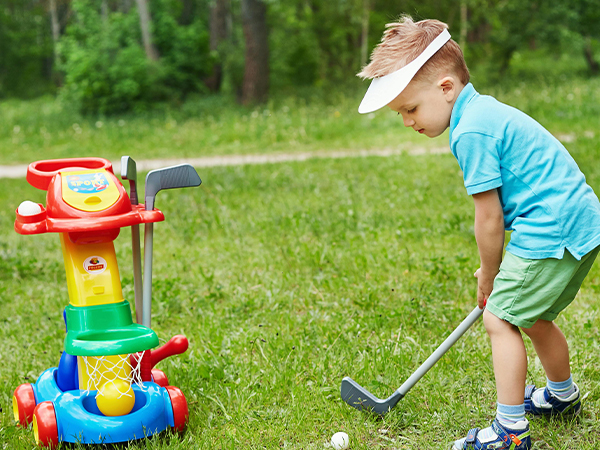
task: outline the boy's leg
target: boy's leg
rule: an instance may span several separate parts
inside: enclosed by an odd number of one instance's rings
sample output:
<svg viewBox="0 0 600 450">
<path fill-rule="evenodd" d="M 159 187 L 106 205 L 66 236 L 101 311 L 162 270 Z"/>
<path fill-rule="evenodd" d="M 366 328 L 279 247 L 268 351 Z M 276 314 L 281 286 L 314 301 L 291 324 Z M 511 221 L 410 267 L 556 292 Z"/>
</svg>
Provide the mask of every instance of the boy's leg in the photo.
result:
<svg viewBox="0 0 600 450">
<path fill-rule="evenodd" d="M 486 310 L 483 315 L 485 327 L 491 341 L 493 363 L 497 389 L 498 402 L 505 405 L 523 405 L 527 365 L 527 354 L 521 334 L 517 327 L 503 320 Z"/>
<path fill-rule="evenodd" d="M 549 380 L 556 382 L 561 382 L 567 380 L 571 375 L 568 345 L 565 337 L 559 328 L 554 322 L 543 320 L 539 320 L 530 328 L 522 328 L 523 332 L 529 336 L 542 365 Z"/>
<path fill-rule="evenodd" d="M 519 328 L 499 318 L 486 309 L 483 316 L 486 330 L 491 340 L 493 361 L 498 397 L 497 412 L 496 419 L 489 428 L 481 429 L 471 429 L 467 437 L 456 441 L 453 446 L 453 450 L 460 450 L 464 448 L 473 448 L 477 445 L 480 449 L 507 448 L 505 444 L 510 443 L 512 448 L 519 450 L 527 450 L 531 448 L 531 440 L 529 432 L 529 425 L 525 417 L 524 395 L 527 366 L 527 358 L 525 346 Z"/>
<path fill-rule="evenodd" d="M 540 319 L 530 328 L 523 328 L 523 330 L 530 338 L 546 373 L 547 381 L 546 388 L 535 389 L 535 386 L 531 386 L 526 389 L 526 410 L 533 415 L 543 414 L 560 414 L 567 415 L 578 414 L 581 408 L 580 394 L 578 388 L 571 378 L 568 344 L 562 332 L 554 322 Z"/>
</svg>

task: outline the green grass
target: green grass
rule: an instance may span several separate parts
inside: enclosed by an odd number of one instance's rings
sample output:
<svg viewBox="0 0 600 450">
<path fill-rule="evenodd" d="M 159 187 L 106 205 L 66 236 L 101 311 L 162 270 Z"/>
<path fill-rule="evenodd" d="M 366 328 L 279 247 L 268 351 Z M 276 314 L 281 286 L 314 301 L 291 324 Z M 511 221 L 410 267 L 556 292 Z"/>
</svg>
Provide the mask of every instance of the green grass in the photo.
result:
<svg viewBox="0 0 600 450">
<path fill-rule="evenodd" d="M 357 88 L 311 90 L 284 97 L 277 96 L 265 105 L 253 108 L 241 107 L 225 97 L 211 97 L 191 99 L 178 109 L 163 105 L 151 112 L 113 117 L 99 117 L 81 116 L 67 106 L 49 98 L 26 101 L 9 100 L 0 103 L 0 164 L 28 163 L 39 159 L 91 156 L 102 156 L 114 161 L 126 153 L 138 160 L 147 158 L 182 157 L 279 152 L 320 151 L 351 149 L 407 148 L 412 145 L 424 147 L 447 145 L 447 135 L 431 140 L 403 127 L 401 119 L 387 109 L 365 115 L 358 115 L 357 107 L 366 88 L 366 83 Z M 486 86 L 476 73 L 473 80 L 480 92 L 494 95 L 499 99 L 528 113 L 557 135 L 569 133 L 578 139 L 588 139 L 597 133 L 600 110 L 600 79 L 571 78 L 567 80 L 542 78 L 534 82 L 521 82 L 514 78 L 499 85 Z"/>
<path fill-rule="evenodd" d="M 199 189 L 160 192 L 157 201 L 167 220 L 155 226 L 153 327 L 164 341 L 181 332 L 190 338 L 190 351 L 158 365 L 185 394 L 190 406 L 190 424 L 184 436 L 165 435 L 116 448 L 143 449 L 322 449 L 336 430 L 348 432 L 352 449 L 441 449 L 476 425 L 485 427 L 495 414 L 495 392 L 489 343 L 481 322 L 474 326 L 383 420 L 354 410 L 340 400 L 339 384 L 347 374 L 382 398 L 391 394 L 474 307 L 478 258 L 472 227 L 472 203 L 465 193 L 457 163 L 451 155 L 402 156 L 325 160 L 270 165 L 201 169 L 203 184 Z M 388 148 L 447 145 L 447 136 L 430 141 L 405 129 L 395 114 L 385 110 L 365 117 L 355 113 L 362 92 L 311 93 L 274 101 L 260 108 L 242 108 L 221 98 L 191 100 L 181 108 L 111 118 L 83 117 L 48 98 L 24 102 L 10 101 L 0 103 L 0 163 L 8 164 L 63 157 L 101 156 L 114 160 L 127 153 L 136 159 L 293 151 Z M 34 381 L 43 370 L 57 365 L 64 338 L 62 315 L 68 296 L 58 235 L 19 236 L 13 231 L 14 211 L 23 199 L 45 202 L 45 194 L 21 180 L 0 179 L 0 407 L 0 449 L 33 449 L 33 432 L 13 426 L 11 396 L 16 385 Z M 562 135 L 593 188 L 600 193 L 599 132 L 600 80 L 573 79 L 566 82 L 542 80 L 538 83 L 515 83 L 478 89 L 529 113 L 556 134 Z M 570 341 L 574 376 L 586 396 L 584 414 L 575 422 L 532 420 L 535 449 L 596 449 L 600 433 L 599 301 L 600 271 L 596 263 L 576 300 L 557 321 Z M 129 230 L 122 230 L 116 242 L 125 298 L 133 300 Z M 544 375 L 537 358 L 530 357 L 528 381 L 544 383 Z"/>
<path fill-rule="evenodd" d="M 160 363 L 172 383 L 183 390 L 190 405 L 190 424 L 184 436 L 165 435 L 116 448 L 143 449 L 322 449 L 334 432 L 344 430 L 350 435 L 352 449 L 441 449 L 474 426 L 486 426 L 495 414 L 495 392 L 488 340 L 481 322 L 474 326 L 383 420 L 354 410 L 341 401 L 338 389 L 343 376 L 349 375 L 381 397 L 389 396 L 473 308 L 476 284 L 472 274 L 479 264 L 472 228 L 472 203 L 465 193 L 457 164 L 451 155 L 431 156 L 326 160 L 272 165 L 202 169 L 202 188 L 159 193 L 157 203 L 168 219 L 155 227 L 155 250 L 153 327 L 163 340 L 181 332 L 190 338 L 190 351 Z M 7 449 L 32 449 L 33 432 L 12 425 L 11 391 L 20 383 L 33 382 L 42 371 L 57 364 L 64 336 L 61 311 L 69 301 L 57 235 L 21 236 L 13 232 L 14 209 L 24 199 L 43 201 L 43 194 L 21 180 L 0 180 L 0 351 L 3 367 L 0 373 L 0 440 Z M 532 429 L 536 449 L 596 449 L 600 431 L 596 418 L 600 413 L 599 312 L 600 270 L 595 265 L 575 303 L 557 320 L 571 343 L 574 375 L 586 397 L 584 414 L 575 422 L 533 420 Z M 571 149 L 594 188 L 600 188 L 597 138 L 591 146 L 576 140 Z M 124 229 L 116 242 L 125 298 L 133 299 L 129 231 Z M 539 362 L 531 356 L 528 380 L 539 383 L 545 381 Z"/>
</svg>

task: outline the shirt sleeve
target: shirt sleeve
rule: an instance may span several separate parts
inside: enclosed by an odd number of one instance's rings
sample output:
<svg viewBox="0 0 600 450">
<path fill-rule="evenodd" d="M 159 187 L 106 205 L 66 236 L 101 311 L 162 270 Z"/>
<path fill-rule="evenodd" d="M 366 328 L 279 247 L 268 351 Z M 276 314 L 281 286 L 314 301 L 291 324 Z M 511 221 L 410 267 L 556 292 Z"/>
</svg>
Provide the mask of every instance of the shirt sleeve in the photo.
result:
<svg viewBox="0 0 600 450">
<path fill-rule="evenodd" d="M 475 132 L 467 132 L 460 135 L 454 143 L 452 150 L 458 161 L 460 167 L 463 173 L 464 183 L 468 195 L 472 195 L 498 188 L 502 186 L 502 181 L 500 167 L 500 162 L 501 140 L 495 137 Z"/>
</svg>

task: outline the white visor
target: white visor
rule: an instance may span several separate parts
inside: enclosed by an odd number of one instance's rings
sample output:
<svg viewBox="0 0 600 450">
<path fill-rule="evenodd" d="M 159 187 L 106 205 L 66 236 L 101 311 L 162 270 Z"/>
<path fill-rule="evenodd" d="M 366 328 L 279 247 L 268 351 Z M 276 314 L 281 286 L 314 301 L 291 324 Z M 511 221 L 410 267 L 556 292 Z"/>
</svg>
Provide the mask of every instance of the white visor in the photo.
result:
<svg viewBox="0 0 600 450">
<path fill-rule="evenodd" d="M 442 33 L 436 37 L 418 57 L 402 68 L 390 74 L 378 78 L 374 78 L 371 83 L 358 109 L 361 114 L 373 112 L 385 106 L 394 100 L 406 87 L 422 66 L 447 42 L 451 39 L 451 35 L 446 28 Z"/>
</svg>

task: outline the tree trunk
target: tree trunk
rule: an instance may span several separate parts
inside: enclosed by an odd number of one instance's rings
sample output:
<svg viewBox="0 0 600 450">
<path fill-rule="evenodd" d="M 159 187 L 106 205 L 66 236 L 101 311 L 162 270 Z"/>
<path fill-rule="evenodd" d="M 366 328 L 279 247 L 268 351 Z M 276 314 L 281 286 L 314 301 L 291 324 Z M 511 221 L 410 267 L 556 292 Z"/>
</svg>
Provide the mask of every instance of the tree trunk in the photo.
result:
<svg viewBox="0 0 600 450">
<path fill-rule="evenodd" d="M 216 53 L 218 58 L 213 67 L 212 74 L 204 81 L 211 92 L 218 92 L 221 86 L 223 71 L 221 60 L 221 55 L 219 55 L 219 50 L 221 43 L 228 39 L 230 32 L 230 27 L 227 20 L 230 12 L 230 7 L 229 0 L 215 0 L 212 4 L 210 10 L 210 51 Z"/>
<path fill-rule="evenodd" d="M 592 75 L 598 75 L 600 72 L 600 66 L 598 62 L 594 59 L 594 55 L 592 46 L 591 37 L 586 35 L 585 39 L 584 54 L 589 68 Z"/>
<path fill-rule="evenodd" d="M 156 61 L 159 59 L 159 55 L 158 51 L 154 45 L 153 42 L 151 27 L 151 16 L 147 0 L 136 0 L 140 18 L 140 23 L 143 43 L 147 57 L 152 61 Z"/>
<path fill-rule="evenodd" d="M 247 104 L 264 101 L 268 98 L 269 82 L 269 59 L 268 32 L 266 20 L 266 4 L 261 0 L 242 0 L 242 18 L 246 49 L 245 52 L 245 66 L 243 83 L 242 88 L 242 103 Z"/>
<path fill-rule="evenodd" d="M 363 14 L 362 21 L 361 44 L 361 65 L 366 65 L 368 62 L 368 43 L 369 29 L 370 7 L 370 0 L 363 0 Z"/>
<path fill-rule="evenodd" d="M 49 0 L 49 7 L 51 22 L 51 27 L 53 43 L 53 55 L 54 53 L 53 68 L 59 65 L 60 61 L 60 56 L 58 50 L 58 44 L 60 37 L 60 23 L 59 21 L 56 0 Z M 54 68 L 51 72 L 55 74 L 54 81 L 58 86 L 62 86 L 62 78 L 58 72 Z"/>
<path fill-rule="evenodd" d="M 461 25 L 459 39 L 459 44 L 464 54 L 466 50 L 468 27 L 468 13 L 467 0 L 460 0 L 460 19 Z"/>
<path fill-rule="evenodd" d="M 122 0 L 119 2 L 120 8 L 119 6 L 119 10 L 125 13 L 129 12 L 129 11 L 131 8 L 131 0 Z"/>
<path fill-rule="evenodd" d="M 194 18 L 195 2 L 194 0 L 182 0 L 182 10 L 180 16 L 178 20 L 178 24 L 183 25 L 190 25 L 193 21 Z"/>
<path fill-rule="evenodd" d="M 108 5 L 107 0 L 102 0 L 101 3 L 101 17 L 104 24 L 106 25 L 108 21 L 109 9 Z"/>
</svg>

